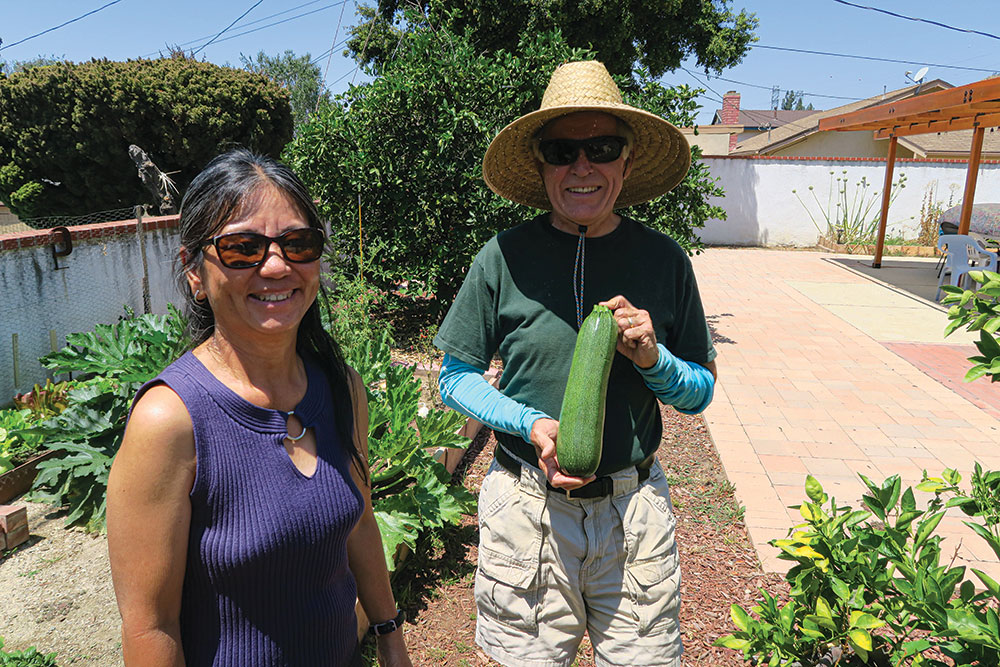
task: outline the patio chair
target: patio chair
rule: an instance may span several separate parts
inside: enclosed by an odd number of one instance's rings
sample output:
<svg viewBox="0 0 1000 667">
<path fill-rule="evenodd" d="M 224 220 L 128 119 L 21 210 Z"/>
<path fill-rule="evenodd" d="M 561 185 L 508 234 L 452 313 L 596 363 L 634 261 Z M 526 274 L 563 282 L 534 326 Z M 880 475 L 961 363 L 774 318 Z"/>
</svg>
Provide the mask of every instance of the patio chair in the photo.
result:
<svg viewBox="0 0 1000 667">
<path fill-rule="evenodd" d="M 950 234 L 939 235 L 938 246 L 945 254 L 945 263 L 939 277 L 938 288 L 935 300 L 940 300 L 941 288 L 948 275 L 949 284 L 960 287 L 963 276 L 972 270 L 998 270 L 998 256 L 984 247 L 978 240 L 968 235 Z"/>
</svg>

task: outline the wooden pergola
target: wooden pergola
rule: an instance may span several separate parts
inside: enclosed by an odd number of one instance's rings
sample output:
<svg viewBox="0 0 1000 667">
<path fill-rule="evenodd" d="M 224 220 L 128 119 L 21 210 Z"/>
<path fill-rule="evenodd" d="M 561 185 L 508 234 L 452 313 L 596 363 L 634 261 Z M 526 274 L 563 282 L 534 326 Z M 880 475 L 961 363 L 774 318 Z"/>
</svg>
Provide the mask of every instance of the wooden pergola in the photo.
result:
<svg viewBox="0 0 1000 667">
<path fill-rule="evenodd" d="M 968 234 L 984 137 L 985 128 L 1000 126 L 1000 78 L 992 78 L 958 87 L 822 119 L 819 124 L 819 130 L 851 131 L 872 130 L 876 139 L 889 138 L 889 143 L 876 251 L 872 266 L 880 269 L 884 245 L 892 179 L 898 137 L 922 134 L 973 129 L 973 134 L 958 233 Z"/>
</svg>

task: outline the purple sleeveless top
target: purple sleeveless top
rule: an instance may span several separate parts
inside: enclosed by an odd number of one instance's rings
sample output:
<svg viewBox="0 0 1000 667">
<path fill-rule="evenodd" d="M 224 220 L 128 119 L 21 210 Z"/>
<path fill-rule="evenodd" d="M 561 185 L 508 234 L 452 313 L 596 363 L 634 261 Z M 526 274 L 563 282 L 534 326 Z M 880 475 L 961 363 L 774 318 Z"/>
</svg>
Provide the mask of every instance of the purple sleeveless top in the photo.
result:
<svg viewBox="0 0 1000 667">
<path fill-rule="evenodd" d="M 357 645 L 356 584 L 348 565 L 346 539 L 363 512 L 363 500 L 349 473 L 351 461 L 336 432 L 329 386 L 322 369 L 306 360 L 308 387 L 304 397 L 294 411 L 304 425 L 314 428 L 318 458 L 316 472 L 308 478 L 295 467 L 283 446 L 287 413 L 251 405 L 220 381 L 189 351 L 143 388 L 163 382 L 184 401 L 193 423 L 198 468 L 190 496 L 192 511 L 180 622 L 184 655 L 188 667 L 235 665 L 347 666 Z"/>
</svg>

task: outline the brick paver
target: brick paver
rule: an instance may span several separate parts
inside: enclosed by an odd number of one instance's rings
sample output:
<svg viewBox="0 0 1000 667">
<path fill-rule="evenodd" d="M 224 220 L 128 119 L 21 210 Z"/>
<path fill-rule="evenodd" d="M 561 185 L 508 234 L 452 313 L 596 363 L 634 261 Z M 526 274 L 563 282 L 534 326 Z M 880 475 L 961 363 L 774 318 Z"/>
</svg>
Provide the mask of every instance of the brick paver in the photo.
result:
<svg viewBox="0 0 1000 667">
<path fill-rule="evenodd" d="M 878 482 L 899 473 L 905 486 L 918 484 L 923 470 L 937 476 L 945 467 L 957 468 L 967 480 L 975 461 L 1000 470 L 1000 383 L 962 383 L 970 347 L 906 341 L 906 332 L 917 318 L 933 331 L 948 324 L 943 310 L 933 304 L 906 298 L 903 304 L 891 290 L 820 253 L 769 250 L 712 248 L 692 259 L 718 351 L 719 380 L 714 401 L 705 414 L 713 440 L 740 502 L 746 507 L 746 524 L 765 569 L 783 571 L 789 563 L 776 559 L 777 550 L 766 543 L 802 520 L 797 510 L 788 508 L 804 499 L 805 474 L 813 474 L 838 501 L 859 507 L 864 488 L 858 472 Z M 940 527 L 964 563 L 1000 576 L 1000 563 L 956 517 L 948 516 Z M 853 312 L 848 299 L 825 307 L 821 299 L 840 293 L 864 293 L 864 302 Z M 877 326 L 858 326 L 870 317 L 878 317 Z M 893 330 L 892 323 L 905 317 L 907 325 Z M 887 296 L 883 307 L 877 293 L 881 287 Z"/>
</svg>

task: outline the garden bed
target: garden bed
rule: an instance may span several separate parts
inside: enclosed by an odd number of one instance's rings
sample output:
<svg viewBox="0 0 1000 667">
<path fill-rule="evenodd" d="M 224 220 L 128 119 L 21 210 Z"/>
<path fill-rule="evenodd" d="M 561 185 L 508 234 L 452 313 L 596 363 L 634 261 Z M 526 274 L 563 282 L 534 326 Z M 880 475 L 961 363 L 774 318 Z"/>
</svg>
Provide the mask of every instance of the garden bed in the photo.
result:
<svg viewBox="0 0 1000 667">
<path fill-rule="evenodd" d="M 47 451 L 30 459 L 24 463 L 0 475 L 0 504 L 6 504 L 11 500 L 23 494 L 29 489 L 37 474 L 37 464 L 56 455 L 56 451 Z"/>
</svg>

